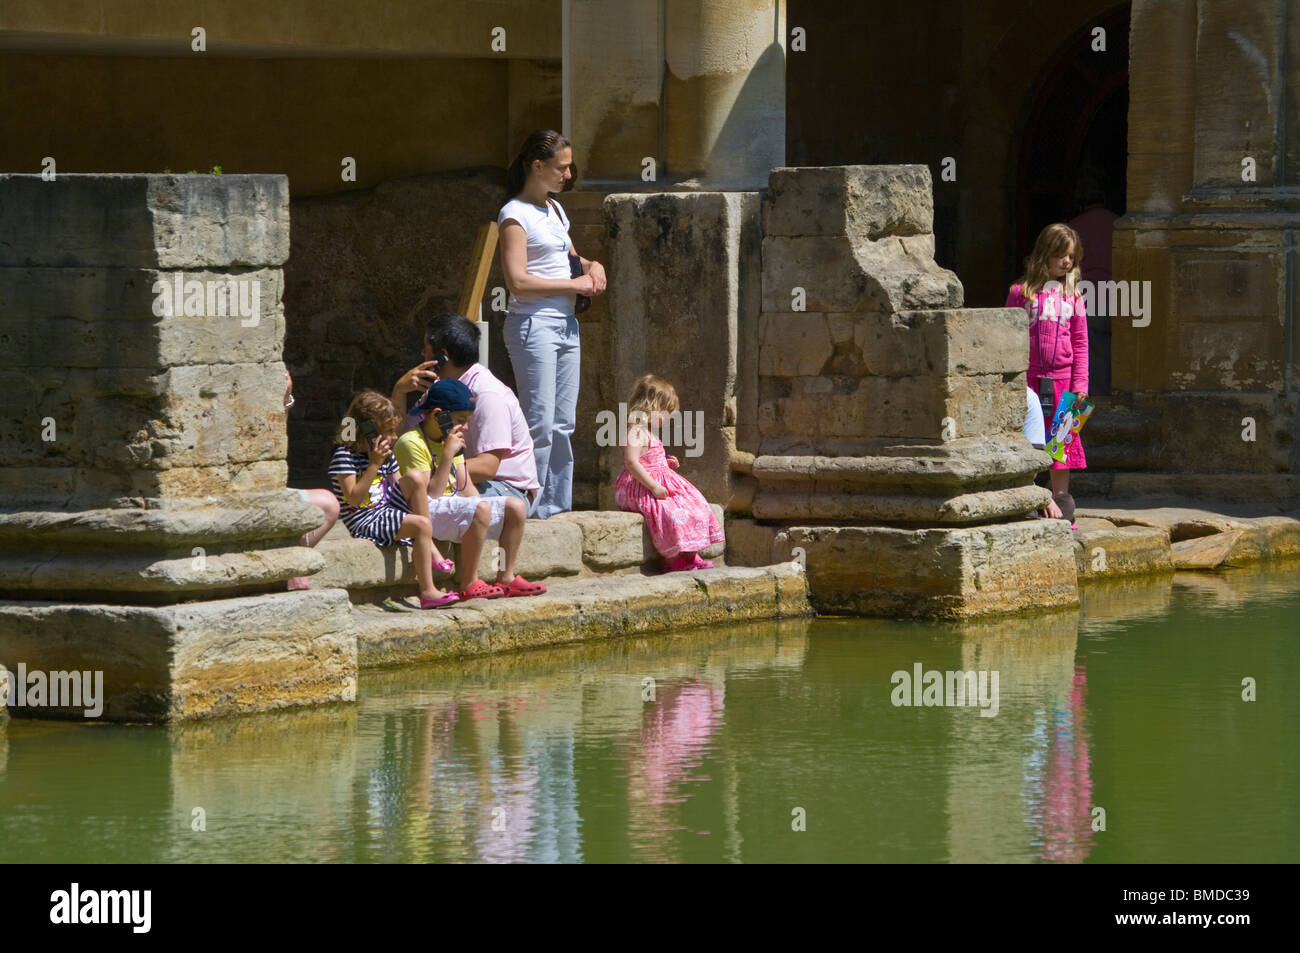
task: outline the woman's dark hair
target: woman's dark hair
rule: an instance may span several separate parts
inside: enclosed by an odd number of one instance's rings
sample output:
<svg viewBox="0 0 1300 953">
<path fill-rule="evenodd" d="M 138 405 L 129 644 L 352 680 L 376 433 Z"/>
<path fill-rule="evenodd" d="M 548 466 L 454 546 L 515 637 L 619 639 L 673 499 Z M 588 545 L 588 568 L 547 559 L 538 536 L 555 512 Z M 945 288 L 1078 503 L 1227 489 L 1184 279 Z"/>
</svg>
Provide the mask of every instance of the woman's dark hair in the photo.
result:
<svg viewBox="0 0 1300 953">
<path fill-rule="evenodd" d="M 436 315 L 427 324 L 427 339 L 435 355 L 444 350 L 452 362 L 459 367 L 467 367 L 475 363 L 479 357 L 479 327 L 461 314 L 448 313 Z"/>
<path fill-rule="evenodd" d="M 507 170 L 507 200 L 514 198 L 523 189 L 529 169 L 534 160 L 547 161 L 551 159 L 562 149 L 571 147 L 569 140 L 555 130 L 540 130 L 529 135 L 520 151 Z"/>
</svg>

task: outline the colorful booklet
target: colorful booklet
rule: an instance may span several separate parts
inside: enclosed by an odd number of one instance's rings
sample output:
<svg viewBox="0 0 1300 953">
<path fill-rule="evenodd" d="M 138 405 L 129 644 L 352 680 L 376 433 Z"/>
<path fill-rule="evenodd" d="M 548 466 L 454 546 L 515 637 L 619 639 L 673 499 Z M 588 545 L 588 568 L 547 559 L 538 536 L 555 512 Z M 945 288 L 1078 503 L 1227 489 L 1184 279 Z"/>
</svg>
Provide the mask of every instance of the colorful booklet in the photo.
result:
<svg viewBox="0 0 1300 953">
<path fill-rule="evenodd" d="M 1073 441 L 1089 418 L 1095 406 L 1094 401 L 1065 390 L 1062 395 L 1048 430 L 1048 439 L 1044 449 L 1051 458 L 1059 462 L 1064 462 L 1068 444 Z"/>
</svg>

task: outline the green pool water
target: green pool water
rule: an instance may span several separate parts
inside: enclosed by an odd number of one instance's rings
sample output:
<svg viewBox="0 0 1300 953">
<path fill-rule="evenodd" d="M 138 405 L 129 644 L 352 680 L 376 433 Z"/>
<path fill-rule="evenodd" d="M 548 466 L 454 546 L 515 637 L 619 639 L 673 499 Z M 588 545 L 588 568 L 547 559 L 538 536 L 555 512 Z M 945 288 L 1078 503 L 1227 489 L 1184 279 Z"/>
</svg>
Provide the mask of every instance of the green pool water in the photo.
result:
<svg viewBox="0 0 1300 953">
<path fill-rule="evenodd" d="M 961 626 L 841 619 L 802 620 L 616 641 L 421 669 L 362 673 L 358 704 L 173 727 L 138 727 L 15 720 L 0 728 L 0 860 L 71 862 L 327 862 L 522 861 L 1283 862 L 1297 855 L 1300 571 L 1206 576 L 1088 588 L 1081 611 Z M 912 672 L 997 672 L 998 706 L 899 706 L 894 672 Z M 1256 701 L 1242 700 L 1245 678 L 1255 679 Z"/>
</svg>

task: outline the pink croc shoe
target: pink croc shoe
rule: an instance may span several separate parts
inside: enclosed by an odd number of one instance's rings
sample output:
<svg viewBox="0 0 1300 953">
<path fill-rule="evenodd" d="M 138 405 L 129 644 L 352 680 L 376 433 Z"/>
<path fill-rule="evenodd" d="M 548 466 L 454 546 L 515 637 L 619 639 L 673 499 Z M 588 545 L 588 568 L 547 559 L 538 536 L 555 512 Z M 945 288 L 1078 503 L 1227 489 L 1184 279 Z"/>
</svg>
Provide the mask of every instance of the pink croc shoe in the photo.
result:
<svg viewBox="0 0 1300 953">
<path fill-rule="evenodd" d="M 454 594 L 463 602 L 478 598 L 495 599 L 506 595 L 505 588 L 496 584 L 490 585 L 479 579 L 475 579 L 473 583 L 466 589 Z"/>
<path fill-rule="evenodd" d="M 457 603 L 461 600 L 459 595 L 454 592 L 449 592 L 433 598 L 420 597 L 420 609 L 424 609 L 443 608 Z"/>
<path fill-rule="evenodd" d="M 693 560 L 693 569 L 709 569 L 714 568 L 714 562 L 709 560 L 702 559 L 699 553 L 692 554 Z"/>
</svg>

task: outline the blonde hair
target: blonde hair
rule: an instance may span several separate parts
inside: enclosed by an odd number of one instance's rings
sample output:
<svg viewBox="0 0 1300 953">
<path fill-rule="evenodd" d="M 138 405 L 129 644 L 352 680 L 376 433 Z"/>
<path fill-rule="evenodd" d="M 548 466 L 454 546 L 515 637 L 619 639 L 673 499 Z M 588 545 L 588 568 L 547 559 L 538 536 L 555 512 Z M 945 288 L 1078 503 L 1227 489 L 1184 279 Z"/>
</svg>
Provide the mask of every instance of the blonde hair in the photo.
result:
<svg viewBox="0 0 1300 953">
<path fill-rule="evenodd" d="M 1085 253 L 1078 233 L 1064 223 L 1055 223 L 1045 227 L 1038 236 L 1031 254 L 1026 262 L 1025 274 L 1019 279 L 1021 294 L 1027 299 L 1032 299 L 1049 282 L 1053 280 L 1048 267 L 1048 258 L 1063 256 L 1068 248 L 1072 248 L 1073 266 L 1063 278 L 1064 294 L 1072 296 L 1077 294 L 1076 288 L 1081 275 L 1080 266 Z"/>
<path fill-rule="evenodd" d="M 400 431 L 403 419 L 389 399 L 375 390 L 365 389 L 355 395 L 349 405 L 346 414 L 334 432 L 334 442 L 345 446 L 357 453 L 366 453 L 368 448 L 365 439 L 360 433 L 360 424 L 363 419 L 374 420 L 382 436 L 397 436 Z M 350 418 L 353 422 L 353 440 L 343 440 L 343 432 Z"/>
<path fill-rule="evenodd" d="M 671 383 L 653 374 L 645 374 L 635 382 L 628 403 L 628 420 L 635 425 L 639 422 L 641 426 L 648 426 L 651 414 L 658 412 L 669 414 L 676 412 L 680 406 L 677 394 Z"/>
</svg>

